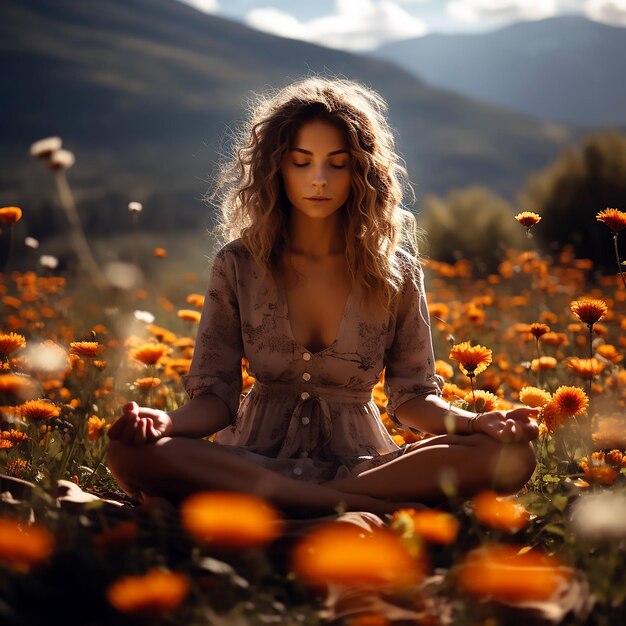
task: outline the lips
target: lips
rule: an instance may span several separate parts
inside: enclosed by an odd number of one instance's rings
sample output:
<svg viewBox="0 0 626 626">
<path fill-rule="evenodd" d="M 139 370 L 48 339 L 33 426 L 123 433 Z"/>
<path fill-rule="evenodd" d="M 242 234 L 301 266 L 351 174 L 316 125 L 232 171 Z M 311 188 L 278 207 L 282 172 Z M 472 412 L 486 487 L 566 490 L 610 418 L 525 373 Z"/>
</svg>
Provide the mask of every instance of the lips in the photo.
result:
<svg viewBox="0 0 626 626">
<path fill-rule="evenodd" d="M 332 198 L 317 196 L 313 197 L 309 197 L 305 199 L 312 201 L 318 201 L 316 202 L 323 201 L 328 201 Z"/>
</svg>

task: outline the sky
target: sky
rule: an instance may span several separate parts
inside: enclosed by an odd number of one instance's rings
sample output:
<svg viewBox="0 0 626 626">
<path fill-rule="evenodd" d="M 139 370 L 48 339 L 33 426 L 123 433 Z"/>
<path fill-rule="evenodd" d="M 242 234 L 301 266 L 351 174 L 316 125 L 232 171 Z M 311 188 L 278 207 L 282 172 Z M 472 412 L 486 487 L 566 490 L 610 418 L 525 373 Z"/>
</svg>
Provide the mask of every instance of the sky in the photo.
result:
<svg viewBox="0 0 626 626">
<path fill-rule="evenodd" d="M 358 52 L 372 50 L 387 42 L 423 36 L 430 33 L 479 33 L 497 29 L 519 21 L 543 19 L 565 14 L 584 15 L 593 20 L 616 26 L 626 27 L 626 0 L 317 0 L 313 2 L 306 0 L 179 0 L 201 11 L 241 21 L 251 27 L 280 36 L 303 40 L 330 47 Z"/>
</svg>

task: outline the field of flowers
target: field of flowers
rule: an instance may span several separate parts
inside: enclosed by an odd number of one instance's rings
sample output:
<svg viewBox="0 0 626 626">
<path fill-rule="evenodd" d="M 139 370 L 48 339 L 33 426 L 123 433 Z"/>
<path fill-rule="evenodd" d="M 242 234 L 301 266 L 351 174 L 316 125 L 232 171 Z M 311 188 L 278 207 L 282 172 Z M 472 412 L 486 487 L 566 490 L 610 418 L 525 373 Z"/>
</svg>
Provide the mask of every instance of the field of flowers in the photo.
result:
<svg viewBox="0 0 626 626">
<path fill-rule="evenodd" d="M 3 271 L 0 283 L 0 624 L 46 624 L 62 617 L 64 624 L 317 624 L 324 620 L 355 626 L 398 624 L 608 624 L 625 617 L 626 437 L 624 418 L 626 379 L 622 351 L 626 346 L 626 285 L 621 274 L 603 276 L 594 272 L 593 259 L 578 259 L 565 248 L 554 255 L 508 250 L 497 274 L 475 277 L 470 263 L 425 262 L 438 373 L 446 380 L 444 394 L 450 402 L 480 411 L 524 404 L 540 408 L 537 471 L 521 494 L 504 498 L 487 491 L 468 501 L 456 495 L 453 475 L 442 480 L 448 499 L 438 510 L 400 510 L 381 524 L 371 516 L 337 512 L 342 521 L 285 520 L 269 504 L 249 495 L 198 493 L 176 508 L 136 506 L 119 490 L 104 462 L 108 429 L 128 400 L 169 410 L 186 401 L 180 377 L 188 369 L 203 300 L 203 278 L 190 273 L 179 278 L 184 294 L 176 302 L 160 293 L 98 284 L 97 266 L 92 266 L 92 287 L 54 270 L 49 259 L 26 271 Z M 608 208 L 588 228 L 605 228 L 608 246 L 626 225 L 626 213 Z M 399 445 L 422 436 L 398 429 L 386 416 L 382 379 L 373 392 L 386 426 Z M 18 207 L 0 208 L 3 248 L 12 239 L 22 213 Z M 541 228 L 539 215 L 524 213 L 515 218 L 528 230 Z M 242 359 L 244 394 L 255 384 Z M 147 262 L 159 263 L 168 253 L 159 247 Z M 76 250 L 88 244 L 77 236 Z"/>
</svg>

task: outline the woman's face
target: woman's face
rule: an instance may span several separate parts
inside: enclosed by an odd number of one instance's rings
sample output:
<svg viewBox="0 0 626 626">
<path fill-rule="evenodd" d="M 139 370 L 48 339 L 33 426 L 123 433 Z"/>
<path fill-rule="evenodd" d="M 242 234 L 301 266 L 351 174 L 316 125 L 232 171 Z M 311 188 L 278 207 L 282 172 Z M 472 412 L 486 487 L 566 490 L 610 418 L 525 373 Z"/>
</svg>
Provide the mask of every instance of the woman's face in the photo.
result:
<svg viewBox="0 0 626 626">
<path fill-rule="evenodd" d="M 310 218 L 326 218 L 338 211 L 346 202 L 350 194 L 352 177 L 350 163 L 350 155 L 343 133 L 335 126 L 319 120 L 313 120 L 302 125 L 297 133 L 293 144 L 283 160 L 281 170 L 286 194 L 294 210 L 300 211 Z"/>
</svg>

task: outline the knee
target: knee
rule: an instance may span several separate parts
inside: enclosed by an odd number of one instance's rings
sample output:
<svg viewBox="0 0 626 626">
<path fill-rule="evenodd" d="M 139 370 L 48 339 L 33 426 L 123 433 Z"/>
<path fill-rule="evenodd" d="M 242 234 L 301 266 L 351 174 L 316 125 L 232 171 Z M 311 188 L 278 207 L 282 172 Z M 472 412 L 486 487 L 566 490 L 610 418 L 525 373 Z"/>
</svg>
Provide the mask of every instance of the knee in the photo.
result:
<svg viewBox="0 0 626 626">
<path fill-rule="evenodd" d="M 536 466 L 536 454 L 531 442 L 520 443 L 500 444 L 492 460 L 493 487 L 500 493 L 514 493 L 522 489 L 534 473 Z"/>
<path fill-rule="evenodd" d="M 144 476 L 163 464 L 164 459 L 160 458 L 166 439 L 164 438 L 156 443 L 149 443 L 138 445 L 127 444 L 123 443 L 118 440 L 109 440 L 106 456 L 108 466 L 112 473 L 117 476 L 133 479 L 138 479 Z"/>
</svg>

